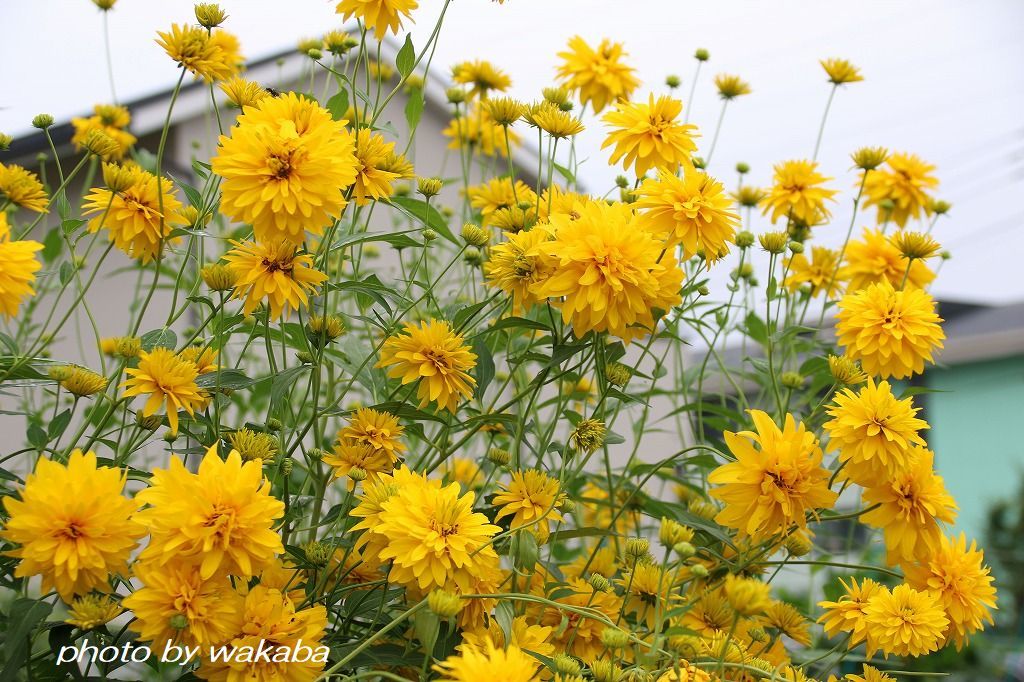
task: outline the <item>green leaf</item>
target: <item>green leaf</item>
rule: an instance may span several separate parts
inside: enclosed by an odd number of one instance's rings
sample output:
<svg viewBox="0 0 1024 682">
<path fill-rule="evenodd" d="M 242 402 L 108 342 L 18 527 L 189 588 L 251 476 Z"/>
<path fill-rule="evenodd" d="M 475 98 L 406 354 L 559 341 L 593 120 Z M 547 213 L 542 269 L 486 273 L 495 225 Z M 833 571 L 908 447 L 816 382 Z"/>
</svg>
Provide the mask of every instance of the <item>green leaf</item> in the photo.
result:
<svg viewBox="0 0 1024 682">
<path fill-rule="evenodd" d="M 71 419 L 71 409 L 66 409 L 55 417 L 48 426 L 47 432 L 48 440 L 53 440 L 60 437 L 66 429 Z"/>
<path fill-rule="evenodd" d="M 15 679 L 16 673 L 21 670 L 29 653 L 30 638 L 40 622 L 44 620 L 51 612 L 52 606 L 46 602 L 23 598 L 19 598 L 12 604 L 6 620 L 9 625 L 6 635 L 4 649 L 6 664 L 0 674 L 0 679 L 9 680 Z"/>
<path fill-rule="evenodd" d="M 441 214 L 432 206 L 423 201 L 409 197 L 396 197 L 389 199 L 391 205 L 397 207 L 410 217 L 433 229 L 453 243 L 461 247 L 461 243 L 449 229 L 447 223 Z"/>
<path fill-rule="evenodd" d="M 405 248 L 422 246 L 422 244 L 409 236 L 409 231 L 404 232 L 368 232 L 342 236 L 332 244 L 332 249 L 339 249 L 357 244 L 373 242 L 386 242 L 397 248 Z"/>
<path fill-rule="evenodd" d="M 75 268 L 71 262 L 66 261 L 61 264 L 59 271 L 59 279 L 62 286 L 66 285 L 70 281 L 74 274 Z"/>
<path fill-rule="evenodd" d="M 475 370 L 475 376 L 477 383 L 476 396 L 482 397 L 495 375 L 495 364 L 491 352 L 482 336 L 478 336 L 474 341 L 472 347 L 473 352 L 477 355 L 477 362 Z"/>
<path fill-rule="evenodd" d="M 26 434 L 28 443 L 38 450 L 43 450 L 48 442 L 48 436 L 45 430 L 38 424 L 33 423 L 28 426 Z"/>
<path fill-rule="evenodd" d="M 555 163 L 554 168 L 567 182 L 571 184 L 575 183 L 575 177 L 573 173 L 567 168 Z"/>
<path fill-rule="evenodd" d="M 339 120 L 343 119 L 348 110 L 349 104 L 347 89 L 342 88 L 340 91 L 327 100 L 326 107 L 334 120 Z"/>
<path fill-rule="evenodd" d="M 503 634 L 504 642 L 511 642 L 512 627 L 515 615 L 514 610 L 514 603 L 510 600 L 499 600 L 495 610 L 495 617 Z"/>
<path fill-rule="evenodd" d="M 78 229 L 87 224 L 88 221 L 83 219 L 69 219 L 62 221 L 61 228 L 66 236 L 70 236 L 75 233 Z"/>
<path fill-rule="evenodd" d="M 517 317 L 507 317 L 499 320 L 482 333 L 487 334 L 504 329 L 513 328 L 528 329 L 542 331 L 550 331 L 550 326 L 527 318 Z"/>
<path fill-rule="evenodd" d="M 171 329 L 166 329 L 153 330 L 146 333 L 141 337 L 141 344 L 144 351 L 151 352 L 154 348 L 161 347 L 168 348 L 173 350 L 177 344 L 177 338 L 175 333 Z"/>
<path fill-rule="evenodd" d="M 767 343 L 768 334 L 766 324 L 755 313 L 750 312 L 745 319 L 743 329 L 748 336 L 755 341 L 763 345 Z"/>
<path fill-rule="evenodd" d="M 415 50 L 411 38 L 411 34 L 407 34 L 403 45 L 396 56 L 396 68 L 403 78 L 407 77 L 412 71 L 415 65 Z"/>
<path fill-rule="evenodd" d="M 416 129 L 422 117 L 425 106 L 424 93 L 418 88 L 409 91 L 405 108 L 404 109 L 405 117 L 410 130 Z"/>
<path fill-rule="evenodd" d="M 309 372 L 311 368 L 309 365 L 299 365 L 287 369 L 275 375 L 272 380 L 270 397 L 271 405 L 271 410 L 278 403 L 285 393 L 298 380 L 301 375 Z"/>
<path fill-rule="evenodd" d="M 63 241 L 60 231 L 57 227 L 53 227 L 45 236 L 43 243 L 42 257 L 46 263 L 52 262 L 60 253 Z"/>
<path fill-rule="evenodd" d="M 217 372 L 213 372 L 202 375 L 196 378 L 196 384 L 199 388 L 210 389 L 219 387 L 224 389 L 237 390 L 243 389 L 252 385 L 255 382 L 243 372 L 239 370 L 231 369 L 225 369 Z"/>
</svg>

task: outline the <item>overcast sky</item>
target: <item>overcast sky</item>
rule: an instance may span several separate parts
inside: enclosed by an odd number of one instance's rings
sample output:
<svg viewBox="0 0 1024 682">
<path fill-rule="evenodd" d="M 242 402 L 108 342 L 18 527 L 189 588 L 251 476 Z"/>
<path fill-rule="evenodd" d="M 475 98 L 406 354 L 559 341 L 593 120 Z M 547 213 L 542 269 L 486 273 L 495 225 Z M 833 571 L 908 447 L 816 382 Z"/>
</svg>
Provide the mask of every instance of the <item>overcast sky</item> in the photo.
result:
<svg viewBox="0 0 1024 682">
<path fill-rule="evenodd" d="M 710 79 L 717 72 L 737 73 L 751 83 L 754 93 L 731 103 L 710 170 L 732 186 L 736 161 L 750 163 L 752 183 L 768 184 L 773 162 L 810 155 L 829 87 L 816 60 L 829 56 L 847 57 L 862 68 L 866 81 L 846 86 L 835 99 L 820 157 L 825 170 L 845 192 L 835 210 L 835 224 L 819 232 L 822 243 L 839 243 L 848 223 L 854 177 L 849 170 L 848 152 L 867 144 L 915 152 L 939 166 L 940 196 L 954 203 L 950 219 L 941 221 L 934 234 L 955 254 L 933 288 L 938 297 L 994 303 L 1024 300 L 1024 278 L 1019 274 L 1024 247 L 1024 47 L 1019 35 L 1024 22 L 1024 3 L 1019 0 L 799 0 L 694 2 L 681 0 L 509 0 L 503 6 L 485 0 L 454 0 L 433 62 L 446 73 L 451 62 L 485 57 L 506 70 L 514 80 L 512 94 L 532 99 L 552 80 L 557 52 L 574 33 L 594 42 L 606 36 L 623 42 L 643 81 L 640 93 L 664 91 L 664 76 L 677 73 L 683 80 L 683 97 L 689 90 L 695 48 L 707 48 L 712 54 L 699 82 L 691 120 L 701 126 L 707 147 L 719 108 Z M 25 132 L 34 113 L 49 112 L 64 120 L 110 98 L 99 11 L 87 0 L 2 0 L 0 54 L 5 65 L 0 96 L 0 130 L 13 134 Z M 192 19 L 192 3 L 185 0 L 120 0 L 110 14 L 116 93 L 122 101 L 171 87 L 178 73 L 153 40 L 156 30 Z M 226 27 L 239 36 L 247 58 L 259 58 L 341 25 L 327 0 L 227 0 L 221 3 L 231 15 Z M 606 165 L 607 155 L 599 150 L 604 131 L 600 123 L 591 119 L 579 142 L 582 178 L 591 189 L 603 193 L 619 170 Z M 411 30 L 417 46 L 426 41 L 443 1 L 422 0 Z"/>
</svg>

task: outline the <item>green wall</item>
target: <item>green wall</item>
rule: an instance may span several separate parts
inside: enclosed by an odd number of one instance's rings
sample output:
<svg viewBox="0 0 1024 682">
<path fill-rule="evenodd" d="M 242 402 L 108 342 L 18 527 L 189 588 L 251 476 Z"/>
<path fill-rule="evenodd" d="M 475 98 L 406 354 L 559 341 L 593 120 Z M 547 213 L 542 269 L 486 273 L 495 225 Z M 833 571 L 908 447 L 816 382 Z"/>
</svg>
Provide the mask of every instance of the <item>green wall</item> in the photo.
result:
<svg viewBox="0 0 1024 682">
<path fill-rule="evenodd" d="M 947 392 L 926 394 L 915 399 L 923 399 L 927 420 L 933 426 L 924 436 L 936 454 L 936 468 L 960 507 L 956 533 L 961 530 L 982 543 L 987 510 L 992 501 L 1016 495 L 1020 489 L 1021 478 L 1024 474 L 1024 356 L 930 369 L 925 376 L 929 388 Z"/>
</svg>

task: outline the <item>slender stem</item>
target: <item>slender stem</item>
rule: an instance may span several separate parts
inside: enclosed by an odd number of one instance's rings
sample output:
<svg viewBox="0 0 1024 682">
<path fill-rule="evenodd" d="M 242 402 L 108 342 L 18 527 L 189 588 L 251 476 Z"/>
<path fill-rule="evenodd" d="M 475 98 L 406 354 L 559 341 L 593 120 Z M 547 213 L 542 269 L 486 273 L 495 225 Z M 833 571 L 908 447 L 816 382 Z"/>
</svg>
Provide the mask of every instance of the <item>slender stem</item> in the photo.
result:
<svg viewBox="0 0 1024 682">
<path fill-rule="evenodd" d="M 835 83 L 830 91 L 829 95 L 819 128 L 815 144 L 812 160 L 816 161 L 817 159 L 825 127 L 829 112 L 838 87 Z"/>
</svg>

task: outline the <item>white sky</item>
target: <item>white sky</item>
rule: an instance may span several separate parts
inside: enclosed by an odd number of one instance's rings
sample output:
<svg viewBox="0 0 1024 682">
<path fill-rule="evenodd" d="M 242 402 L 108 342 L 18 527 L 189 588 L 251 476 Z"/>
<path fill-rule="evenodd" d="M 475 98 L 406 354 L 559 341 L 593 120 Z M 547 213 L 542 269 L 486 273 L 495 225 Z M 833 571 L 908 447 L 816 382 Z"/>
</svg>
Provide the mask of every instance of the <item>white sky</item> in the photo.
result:
<svg viewBox="0 0 1024 682">
<path fill-rule="evenodd" d="M 954 253 L 933 289 L 940 298 L 997 303 L 1024 299 L 1024 279 L 1017 272 L 1024 249 L 1024 43 L 1019 37 L 1024 22 L 1024 3 L 1017 0 L 859 0 L 801 0 L 688 2 L 668 0 L 508 0 L 504 6 L 484 0 L 454 0 L 433 63 L 440 70 L 461 59 L 488 58 L 510 73 L 514 82 L 512 94 L 532 99 L 552 80 L 557 53 L 574 33 L 594 42 L 606 36 L 623 42 L 644 83 L 640 92 L 664 92 L 663 78 L 672 72 L 683 78 L 682 97 L 688 93 L 696 47 L 712 52 L 698 85 L 691 121 L 700 124 L 708 145 L 719 109 L 710 78 L 718 72 L 737 73 L 750 82 L 755 93 L 731 103 L 710 171 L 733 187 L 737 160 L 752 165 L 751 182 L 767 184 L 775 161 L 810 155 L 829 87 L 816 60 L 832 56 L 846 57 L 862 67 L 866 80 L 846 87 L 836 97 L 820 156 L 825 170 L 845 192 L 835 210 L 835 224 L 819 233 L 822 243 L 839 243 L 848 223 L 853 181 L 847 153 L 868 144 L 915 152 L 939 166 L 940 195 L 955 205 L 950 218 L 939 222 L 935 234 Z M 0 130 L 13 134 L 25 132 L 34 113 L 49 112 L 64 120 L 110 98 L 99 11 L 87 0 L 3 0 L 0 4 L 0 56 L 5 67 L 0 90 Z M 172 86 L 177 70 L 152 41 L 157 29 L 192 20 L 192 3 L 185 0 L 119 0 L 110 17 L 117 95 L 124 101 Z M 225 27 L 239 35 L 246 57 L 258 58 L 293 46 L 299 37 L 318 35 L 341 24 L 328 0 L 226 0 L 221 3 L 231 15 Z M 601 123 L 591 119 L 578 141 L 582 179 L 592 191 L 604 192 L 620 169 L 606 167 Z M 417 46 L 426 41 L 443 0 L 422 0 L 411 31 Z"/>
</svg>

